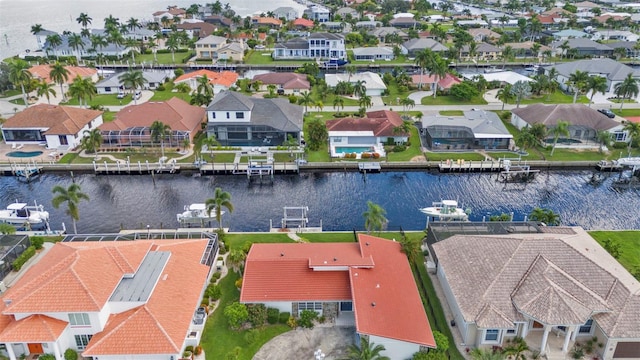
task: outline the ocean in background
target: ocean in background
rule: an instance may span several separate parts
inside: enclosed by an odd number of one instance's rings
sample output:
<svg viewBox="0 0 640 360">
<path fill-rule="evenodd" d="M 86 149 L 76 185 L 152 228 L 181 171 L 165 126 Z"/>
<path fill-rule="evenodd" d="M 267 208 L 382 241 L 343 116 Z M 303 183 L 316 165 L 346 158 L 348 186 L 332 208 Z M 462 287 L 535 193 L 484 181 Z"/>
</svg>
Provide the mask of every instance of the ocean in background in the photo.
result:
<svg viewBox="0 0 640 360">
<path fill-rule="evenodd" d="M 179 0 L 25 0 L 0 0 L 0 60 L 20 53 L 27 49 L 35 50 L 37 47 L 35 37 L 30 33 L 31 25 L 40 24 L 46 29 L 59 32 L 66 30 L 79 31 L 81 27 L 75 20 L 81 12 L 87 13 L 93 20 L 91 27 L 102 28 L 104 23 L 103 19 L 111 15 L 118 18 L 123 22 L 132 17 L 142 20 L 152 20 L 152 12 L 166 9 L 170 5 L 175 5 L 179 7 L 187 7 L 194 3 L 203 5 L 214 1 Z M 252 0 L 220 0 L 223 5 L 228 2 L 234 11 L 242 17 L 256 13 L 265 12 L 284 6 L 296 8 L 302 13 L 304 6 L 297 3 L 292 0 L 270 0 L 266 2 L 260 2 Z"/>
</svg>

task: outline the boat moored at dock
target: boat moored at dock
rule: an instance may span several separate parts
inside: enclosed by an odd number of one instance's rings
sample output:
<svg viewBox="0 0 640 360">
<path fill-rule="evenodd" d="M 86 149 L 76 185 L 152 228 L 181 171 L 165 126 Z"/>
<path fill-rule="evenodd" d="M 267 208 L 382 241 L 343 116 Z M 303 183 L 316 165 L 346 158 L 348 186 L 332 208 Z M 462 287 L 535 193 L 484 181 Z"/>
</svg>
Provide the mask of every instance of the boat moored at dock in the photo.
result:
<svg viewBox="0 0 640 360">
<path fill-rule="evenodd" d="M 213 221 L 217 221 L 216 216 L 216 211 L 217 210 L 213 209 L 209 212 L 205 203 L 193 203 L 185 206 L 183 212 L 177 214 L 177 220 L 181 226 L 186 227 L 202 227 L 200 228 L 208 227 Z M 225 212 L 221 211 L 221 216 Z"/>
<path fill-rule="evenodd" d="M 30 205 L 16 201 L 16 202 L 9 205 L 4 210 L 0 210 L 0 223 L 5 223 L 13 226 L 20 230 L 25 230 L 29 231 L 34 230 L 49 230 L 49 213 L 45 211 L 43 206 L 34 202 L 34 205 Z"/>
<path fill-rule="evenodd" d="M 439 202 L 433 202 L 431 207 L 427 207 L 418 209 L 429 217 L 439 221 L 468 221 L 468 215 L 469 211 L 466 211 L 462 208 L 458 206 L 458 202 L 455 200 L 443 200 Z"/>
</svg>

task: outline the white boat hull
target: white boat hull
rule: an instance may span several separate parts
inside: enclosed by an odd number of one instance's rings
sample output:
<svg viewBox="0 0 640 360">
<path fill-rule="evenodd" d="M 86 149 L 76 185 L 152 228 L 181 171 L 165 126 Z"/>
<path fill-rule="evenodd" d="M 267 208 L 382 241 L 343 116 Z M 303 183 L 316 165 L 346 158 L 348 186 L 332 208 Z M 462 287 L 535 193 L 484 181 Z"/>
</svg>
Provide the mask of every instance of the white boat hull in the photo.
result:
<svg viewBox="0 0 640 360">
<path fill-rule="evenodd" d="M 0 210 L 0 223 L 5 223 L 20 229 L 22 228 L 30 230 L 44 230 L 48 229 L 49 213 L 43 209 L 42 205 L 30 206 L 29 205 L 18 203 L 8 205 L 7 209 Z"/>
<path fill-rule="evenodd" d="M 216 212 L 214 208 L 209 214 L 206 210 L 206 204 L 198 203 L 185 206 L 185 211 L 177 214 L 177 220 L 180 224 L 187 225 L 194 225 L 196 224 L 205 225 L 213 221 L 217 221 L 216 216 Z M 225 212 L 221 211 L 221 216 Z"/>
<path fill-rule="evenodd" d="M 430 217 L 442 220 L 449 220 L 468 221 L 468 214 L 464 210 L 460 208 L 456 208 L 455 211 L 447 213 L 442 213 L 441 208 L 435 207 L 429 207 L 425 208 L 419 209 L 420 211 Z"/>
</svg>

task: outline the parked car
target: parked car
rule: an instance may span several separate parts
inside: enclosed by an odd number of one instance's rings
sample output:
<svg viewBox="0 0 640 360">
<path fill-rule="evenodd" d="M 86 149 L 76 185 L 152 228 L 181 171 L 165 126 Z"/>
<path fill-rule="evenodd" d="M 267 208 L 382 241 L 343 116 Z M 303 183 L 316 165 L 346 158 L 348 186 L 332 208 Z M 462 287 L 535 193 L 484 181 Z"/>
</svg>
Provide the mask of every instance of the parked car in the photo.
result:
<svg viewBox="0 0 640 360">
<path fill-rule="evenodd" d="M 597 111 L 605 115 L 610 118 L 614 118 L 616 117 L 615 113 L 613 113 L 610 109 L 606 109 L 606 108 L 604 109 L 598 109 Z"/>
<path fill-rule="evenodd" d="M 126 96 L 124 92 L 122 91 L 120 91 L 117 96 L 117 99 L 122 99 Z"/>
<path fill-rule="evenodd" d="M 140 99 L 142 94 L 141 95 L 141 91 L 137 90 L 136 90 L 134 94 L 134 99 L 136 99 L 136 100 Z"/>
</svg>

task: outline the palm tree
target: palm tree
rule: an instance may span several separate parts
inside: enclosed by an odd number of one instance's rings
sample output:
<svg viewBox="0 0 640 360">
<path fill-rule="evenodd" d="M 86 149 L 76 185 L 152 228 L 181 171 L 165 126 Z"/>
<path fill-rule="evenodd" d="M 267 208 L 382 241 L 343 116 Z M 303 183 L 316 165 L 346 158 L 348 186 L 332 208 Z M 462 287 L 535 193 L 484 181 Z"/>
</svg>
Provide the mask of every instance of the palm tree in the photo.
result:
<svg viewBox="0 0 640 360">
<path fill-rule="evenodd" d="M 120 83 L 126 88 L 131 88 L 133 93 L 139 88 L 142 89 L 144 85 L 147 81 L 144 76 L 141 70 L 131 70 L 121 74 L 118 78 Z M 135 94 L 133 97 L 134 101 L 134 105 L 137 105 L 137 100 Z"/>
<path fill-rule="evenodd" d="M 365 227 L 367 230 L 367 234 L 374 230 L 381 231 L 385 228 L 388 222 L 387 218 L 385 216 L 386 212 L 380 205 L 376 204 L 371 201 L 367 201 L 367 210 L 362 214 L 365 219 Z"/>
<path fill-rule="evenodd" d="M 634 141 L 639 139 L 640 137 L 640 123 L 633 122 L 629 121 L 627 121 L 624 126 L 622 130 L 626 131 L 629 136 L 628 143 L 628 151 L 630 155 L 631 148 Z"/>
<path fill-rule="evenodd" d="M 599 148 L 599 152 L 603 152 L 604 148 L 605 147 L 609 147 L 611 143 L 612 139 L 611 133 L 605 130 L 601 130 L 597 132 L 597 136 L 596 137 L 601 145 Z"/>
<path fill-rule="evenodd" d="M 412 99 L 407 97 L 400 100 L 400 105 L 404 106 L 403 107 L 403 111 L 406 112 L 408 108 L 409 109 L 412 108 L 415 106 L 415 101 Z"/>
<path fill-rule="evenodd" d="M 534 221 L 539 221 L 543 222 L 547 225 L 560 225 L 560 219 L 559 215 L 550 209 L 544 209 L 535 207 L 529 215 L 529 218 Z"/>
<path fill-rule="evenodd" d="M 587 85 L 589 80 L 589 74 L 585 71 L 576 70 L 574 73 L 570 74 L 567 84 L 571 86 L 574 90 L 574 94 L 573 103 L 576 103 L 577 99 L 579 93 L 583 91 Z"/>
<path fill-rule="evenodd" d="M 36 25 L 32 25 L 30 31 L 32 34 L 36 36 L 37 41 L 38 45 L 38 49 L 42 50 L 42 45 L 41 38 L 39 34 L 39 33 L 43 31 L 44 29 L 41 24 L 34 24 Z"/>
<path fill-rule="evenodd" d="M 525 150 L 535 145 L 538 141 L 534 134 L 531 132 L 529 127 L 522 129 L 519 133 L 518 132 L 514 138 L 515 144 L 523 150 Z"/>
<path fill-rule="evenodd" d="M 197 92 L 200 94 L 204 94 L 204 95 L 213 97 L 214 93 L 213 88 L 206 74 L 202 75 L 204 76 L 198 78 L 197 81 Z"/>
<path fill-rule="evenodd" d="M 433 93 L 433 97 L 436 98 L 437 96 L 437 91 L 438 83 L 441 79 L 445 78 L 449 68 L 447 62 L 438 55 L 439 54 L 435 54 L 430 65 L 429 75 L 434 77 L 434 81 L 432 89 Z"/>
<path fill-rule="evenodd" d="M 601 76 L 590 76 L 585 87 L 586 92 L 591 91 L 589 106 L 590 107 L 593 102 L 593 98 L 595 94 L 599 92 L 605 95 L 607 88 L 607 79 Z"/>
<path fill-rule="evenodd" d="M 137 18 L 131 17 L 128 21 L 127 19 L 126 27 L 130 30 L 128 31 L 133 32 L 137 29 L 142 28 L 142 26 L 138 20 Z"/>
<path fill-rule="evenodd" d="M 514 49 L 510 46 L 507 46 L 502 49 L 502 51 L 503 69 L 505 68 L 506 64 L 506 62 L 514 58 L 515 54 L 515 53 Z"/>
<path fill-rule="evenodd" d="M 632 73 L 629 73 L 625 79 L 622 82 L 615 84 L 614 89 L 615 96 L 622 97 L 622 100 L 620 106 L 620 111 L 621 111 L 624 103 L 624 99 L 629 98 L 637 97 L 639 93 L 639 89 L 638 80 L 634 78 Z"/>
<path fill-rule="evenodd" d="M 56 92 L 53 88 L 54 84 L 47 83 L 45 80 L 42 80 L 37 83 L 36 88 L 37 96 L 40 97 L 45 96 L 47 99 L 49 105 L 50 103 L 50 96 L 56 96 Z"/>
<path fill-rule="evenodd" d="M 100 147 L 102 143 L 103 139 L 101 132 L 98 128 L 95 128 L 91 130 L 86 130 L 83 132 L 84 136 L 81 141 L 81 147 L 88 153 L 95 153 Z"/>
<path fill-rule="evenodd" d="M 495 351 L 491 350 L 493 349 L 487 349 L 477 348 L 471 351 L 471 355 L 472 359 L 477 360 L 501 360 L 506 359 L 506 355 L 501 352 Z"/>
<path fill-rule="evenodd" d="M 83 79 L 79 74 L 73 81 L 69 87 L 69 96 L 74 97 L 78 99 L 80 105 L 86 108 L 88 101 L 92 99 L 95 94 L 96 96 L 97 90 L 95 85 L 90 78 Z"/>
<path fill-rule="evenodd" d="M 172 62 L 175 63 L 175 51 L 177 51 L 179 47 L 179 42 L 177 38 L 173 32 L 168 38 L 165 44 L 166 48 L 170 51 L 171 51 L 172 57 Z"/>
<path fill-rule="evenodd" d="M 214 197 L 206 200 L 205 202 L 206 206 L 206 210 L 210 217 L 211 212 L 215 210 L 215 217 L 219 224 L 219 229 L 223 231 L 223 226 L 221 221 L 222 211 L 222 207 L 226 208 L 231 214 L 234 209 L 233 205 L 231 202 L 231 193 L 223 191 L 220 187 L 217 187 L 214 192 Z"/>
<path fill-rule="evenodd" d="M 226 259 L 226 264 L 237 273 L 241 273 L 241 269 L 244 267 L 244 263 L 246 259 L 247 254 L 241 249 L 231 249 Z"/>
<path fill-rule="evenodd" d="M 56 48 L 62 45 L 63 41 L 60 35 L 58 34 L 52 34 L 47 36 L 45 42 L 47 46 L 46 46 L 45 50 L 47 54 L 50 49 L 51 49 L 55 52 Z M 58 58 L 58 55 L 56 55 L 56 58 Z"/>
<path fill-rule="evenodd" d="M 341 109 L 344 109 L 344 100 L 341 96 L 337 96 L 334 98 L 333 105 L 334 109 L 336 109 L 339 111 L 341 111 Z"/>
<path fill-rule="evenodd" d="M 369 108 L 373 105 L 371 96 L 367 95 L 363 95 L 359 98 L 358 102 L 361 108 L 365 108 L 365 109 Z"/>
<path fill-rule="evenodd" d="M 211 150 L 215 147 L 220 146 L 219 142 L 214 135 L 210 135 L 202 140 L 201 145 L 206 145 L 209 152 L 212 160 L 213 160 L 213 150 Z"/>
<path fill-rule="evenodd" d="M 53 187 L 52 191 L 55 196 L 52 200 L 52 204 L 54 208 L 58 209 L 61 204 L 67 202 L 67 208 L 66 212 L 72 219 L 74 231 L 77 235 L 77 228 L 76 223 L 79 219 L 79 210 L 78 206 L 80 201 L 83 199 L 89 201 L 88 195 L 82 192 L 80 187 L 77 183 L 73 183 L 65 189 L 64 187 L 57 185 Z"/>
<path fill-rule="evenodd" d="M 468 54 L 469 58 L 473 60 L 476 65 L 477 65 L 477 60 L 476 60 L 478 45 L 474 40 L 473 42 L 469 43 L 468 48 Z M 470 65 L 470 62 L 467 67 L 468 69 Z"/>
<path fill-rule="evenodd" d="M 13 225 L 5 223 L 0 223 L 0 234 L 7 235 L 11 235 L 15 233 L 16 232 L 16 228 Z"/>
<path fill-rule="evenodd" d="M 171 127 L 158 120 L 155 120 L 150 127 L 151 136 L 152 142 L 160 141 L 161 145 L 161 156 L 164 157 L 164 140 L 167 135 L 171 135 Z"/>
<path fill-rule="evenodd" d="M 55 83 L 60 85 L 61 94 L 64 98 L 65 93 L 63 88 L 63 84 L 68 81 L 69 71 L 60 62 L 56 61 L 56 63 L 50 66 L 49 76 Z"/>
<path fill-rule="evenodd" d="M 80 53 L 79 49 L 84 49 L 84 41 L 82 37 L 78 34 L 71 34 L 67 39 L 67 43 L 69 47 L 76 51 L 76 58 L 79 63 L 80 60 Z"/>
<path fill-rule="evenodd" d="M 360 97 L 366 94 L 366 89 L 365 82 L 362 80 L 357 80 L 353 85 L 353 87 L 354 95 Z"/>
<path fill-rule="evenodd" d="M 380 353 L 387 349 L 382 345 L 377 345 L 369 340 L 368 336 L 362 336 L 360 339 L 360 348 L 356 345 L 350 345 L 348 349 L 348 354 L 346 360 L 390 360 L 390 358 L 386 356 L 382 356 Z"/>
<path fill-rule="evenodd" d="M 83 28 L 87 28 L 88 25 L 92 23 L 92 18 L 87 15 L 89 14 L 84 13 L 80 13 L 80 15 L 76 19 L 77 23 L 81 25 Z"/>
<path fill-rule="evenodd" d="M 105 29 L 111 29 L 118 28 L 120 24 L 119 22 L 119 18 L 112 17 L 114 16 L 110 14 L 107 18 L 104 19 Z"/>
<path fill-rule="evenodd" d="M 357 69 L 355 65 L 351 64 L 345 66 L 345 71 L 347 72 L 348 76 L 348 82 L 350 82 L 351 78 L 351 76 L 357 72 Z"/>
<path fill-rule="evenodd" d="M 300 93 L 300 97 L 298 101 L 299 104 L 304 106 L 305 108 L 305 113 L 307 112 L 308 106 L 313 106 L 314 102 L 311 94 L 309 91 L 305 91 Z"/>
<path fill-rule="evenodd" d="M 422 82 L 425 71 L 432 62 L 433 56 L 434 58 L 434 53 L 429 49 L 424 49 L 416 54 L 415 59 L 415 63 L 420 69 L 420 80 L 418 86 L 419 89 L 421 89 L 423 84 Z"/>
<path fill-rule="evenodd" d="M 569 122 L 561 120 L 559 120 L 556 125 L 552 128 L 551 128 L 549 132 L 554 136 L 554 141 L 552 149 L 550 156 L 553 156 L 556 146 L 558 140 L 560 136 L 564 136 L 567 137 L 570 135 L 569 126 L 570 126 Z"/>
<path fill-rule="evenodd" d="M 25 90 L 25 86 L 28 86 L 32 79 L 32 75 L 29 70 L 30 66 L 25 60 L 17 59 L 9 62 L 8 63 L 9 72 L 8 77 L 9 81 L 15 86 L 21 88 L 24 104 L 28 107 L 27 95 Z"/>
<path fill-rule="evenodd" d="M 504 111 L 505 103 L 513 101 L 515 96 L 513 93 L 511 84 L 507 83 L 504 87 L 498 90 L 496 97 L 501 101 L 502 101 L 502 111 Z"/>
</svg>

